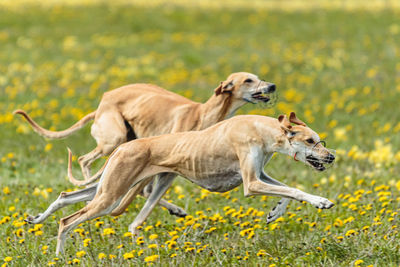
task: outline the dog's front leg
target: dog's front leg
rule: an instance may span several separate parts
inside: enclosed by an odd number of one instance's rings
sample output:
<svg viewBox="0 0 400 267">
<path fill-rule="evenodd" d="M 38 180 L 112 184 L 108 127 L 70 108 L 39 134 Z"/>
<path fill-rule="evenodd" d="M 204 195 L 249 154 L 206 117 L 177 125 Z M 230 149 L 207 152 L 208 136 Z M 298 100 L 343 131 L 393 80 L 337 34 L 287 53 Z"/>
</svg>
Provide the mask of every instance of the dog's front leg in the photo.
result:
<svg viewBox="0 0 400 267">
<path fill-rule="evenodd" d="M 29 223 L 36 224 L 43 222 L 46 219 L 53 213 L 62 208 L 69 205 L 84 201 L 89 201 L 93 199 L 96 193 L 98 182 L 84 189 L 71 192 L 61 192 L 57 200 L 50 204 L 44 213 L 40 213 L 36 216 L 29 216 L 24 220 Z"/>
<path fill-rule="evenodd" d="M 290 199 L 288 198 L 282 198 L 272 210 L 268 213 L 267 220 L 267 224 L 268 224 L 274 221 L 280 217 L 283 216 L 290 201 Z M 261 176 L 260 177 L 261 181 L 265 182 L 265 183 L 277 185 L 286 186 L 288 186 L 274 179 L 263 172 L 261 172 Z"/>
<path fill-rule="evenodd" d="M 289 187 L 267 184 L 251 177 L 243 178 L 243 184 L 245 188 L 245 192 L 247 192 L 246 196 L 257 195 L 263 195 L 278 196 L 286 198 L 294 199 L 300 201 L 304 201 L 308 202 L 317 208 L 324 209 L 331 208 L 334 204 L 325 198 L 310 194 L 309 194 L 298 189 L 293 188 Z"/>
<path fill-rule="evenodd" d="M 300 201 L 304 201 L 308 202 L 314 206 L 321 209 L 331 208 L 334 204 L 327 199 L 317 196 L 306 193 L 298 189 L 293 188 L 285 186 L 273 184 L 269 184 L 260 180 L 262 167 L 259 161 L 260 156 L 257 156 L 257 150 L 255 150 L 250 152 L 247 156 L 241 157 L 240 161 L 240 165 L 242 176 L 245 196 L 258 195 L 263 195 L 278 196 L 286 198 L 294 199 Z"/>
<path fill-rule="evenodd" d="M 165 193 L 171 185 L 176 175 L 172 173 L 161 173 L 153 187 L 152 191 L 150 195 L 147 199 L 145 204 L 135 219 L 134 222 L 129 225 L 129 230 L 132 234 L 137 235 L 138 231 L 137 227 L 143 224 L 143 223 L 147 218 L 151 212 L 158 203 L 161 198 Z"/>
</svg>

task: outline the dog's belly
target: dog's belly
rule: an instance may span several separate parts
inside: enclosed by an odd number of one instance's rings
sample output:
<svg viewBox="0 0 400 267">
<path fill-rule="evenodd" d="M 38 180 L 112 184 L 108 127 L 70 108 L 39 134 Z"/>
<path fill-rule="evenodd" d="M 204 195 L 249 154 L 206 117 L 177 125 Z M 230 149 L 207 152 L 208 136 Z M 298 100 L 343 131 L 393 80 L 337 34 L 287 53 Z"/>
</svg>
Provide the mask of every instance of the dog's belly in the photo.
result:
<svg viewBox="0 0 400 267">
<path fill-rule="evenodd" d="M 195 178 L 194 179 L 190 178 L 191 181 L 204 188 L 212 192 L 225 192 L 229 191 L 243 183 L 242 182 L 242 177 L 239 171 L 230 171 L 218 174 L 213 174 L 201 177 Z"/>
</svg>

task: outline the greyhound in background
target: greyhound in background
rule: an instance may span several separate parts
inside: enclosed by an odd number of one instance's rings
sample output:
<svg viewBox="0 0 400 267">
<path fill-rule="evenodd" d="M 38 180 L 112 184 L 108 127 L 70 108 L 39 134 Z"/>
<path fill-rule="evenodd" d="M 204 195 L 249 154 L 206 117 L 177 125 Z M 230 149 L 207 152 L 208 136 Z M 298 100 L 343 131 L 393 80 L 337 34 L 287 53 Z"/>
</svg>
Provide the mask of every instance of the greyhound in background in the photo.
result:
<svg viewBox="0 0 400 267">
<path fill-rule="evenodd" d="M 97 147 L 92 151 L 82 156 L 78 160 L 86 181 L 90 176 L 90 165 L 97 159 L 103 156 L 107 156 L 121 144 L 134 139 L 184 131 L 201 130 L 206 128 L 233 115 L 237 109 L 247 103 L 266 103 L 271 101 L 270 94 L 275 92 L 276 88 L 274 84 L 260 80 L 256 75 L 244 72 L 232 74 L 215 89 L 214 93 L 206 103 L 198 103 L 154 85 L 148 84 L 132 84 L 104 93 L 97 110 L 84 117 L 68 129 L 61 131 L 51 131 L 40 127 L 24 110 L 17 110 L 13 113 L 22 115 L 37 133 L 47 138 L 53 139 L 66 137 L 80 129 L 87 123 L 94 119 L 91 129 L 91 134 L 97 142 Z M 186 216 L 186 212 L 180 207 L 161 199 L 159 204 L 168 209 L 170 213 L 182 217 Z M 152 182 L 140 193 L 148 198 L 152 189 Z M 69 175 L 71 182 L 75 185 L 80 185 L 84 182 L 75 180 L 72 175 Z M 171 177 L 176 175 L 162 174 Z M 97 175 L 101 174 L 100 170 Z"/>
</svg>

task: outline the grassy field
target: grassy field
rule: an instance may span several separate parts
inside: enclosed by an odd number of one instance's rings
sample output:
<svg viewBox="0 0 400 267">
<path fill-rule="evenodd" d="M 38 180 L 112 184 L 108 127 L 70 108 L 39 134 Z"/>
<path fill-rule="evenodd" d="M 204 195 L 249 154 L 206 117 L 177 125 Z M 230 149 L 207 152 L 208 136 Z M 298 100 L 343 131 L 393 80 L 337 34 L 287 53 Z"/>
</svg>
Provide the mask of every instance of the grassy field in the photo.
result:
<svg viewBox="0 0 400 267">
<path fill-rule="evenodd" d="M 0 266 L 36 266 L 78 264 L 85 266 L 140 265 L 170 266 L 233 265 L 260 266 L 398 266 L 400 262 L 399 224 L 400 200 L 400 112 L 400 10 L 389 6 L 378 9 L 341 9 L 339 5 L 297 10 L 282 8 L 248 4 L 212 7 L 168 4 L 148 5 L 144 3 L 109 5 L 95 1 L 87 5 L 52 5 L 12 4 L 0 5 L 0 252 Z M 83 203 L 64 208 L 56 213 L 41 225 L 28 225 L 23 220 L 28 215 L 43 211 L 62 191 L 75 189 L 66 181 L 67 145 L 78 156 L 96 147 L 88 126 L 69 138 L 61 140 L 46 140 L 37 135 L 21 118 L 12 116 L 13 109 L 24 108 L 42 125 L 54 129 L 63 129 L 96 108 L 104 92 L 122 85 L 138 82 L 154 83 L 197 101 L 204 101 L 213 93 L 213 89 L 233 71 L 252 72 L 276 84 L 279 92 L 279 103 L 269 110 L 248 104 L 237 113 L 275 116 L 294 111 L 326 140 L 328 147 L 336 149 L 338 158 L 334 167 L 319 174 L 302 164 L 282 155 L 275 156 L 265 170 L 272 177 L 310 193 L 328 197 L 336 206 L 329 210 L 318 210 L 307 204 L 292 202 L 286 215 L 270 225 L 266 225 L 266 215 L 279 199 L 272 197 L 244 197 L 242 187 L 224 194 L 210 193 L 179 178 L 165 197 L 185 208 L 190 215 L 183 219 L 171 216 L 158 206 L 143 227 L 143 235 L 138 239 L 132 239 L 127 228 L 145 201 L 141 198 L 136 199 L 126 213 L 116 218 L 104 217 L 81 225 L 67 241 L 66 257 L 54 258 L 59 219 L 81 208 Z M 75 161 L 74 172 L 77 176 L 81 172 Z M 100 167 L 104 159 L 94 166 Z"/>
</svg>

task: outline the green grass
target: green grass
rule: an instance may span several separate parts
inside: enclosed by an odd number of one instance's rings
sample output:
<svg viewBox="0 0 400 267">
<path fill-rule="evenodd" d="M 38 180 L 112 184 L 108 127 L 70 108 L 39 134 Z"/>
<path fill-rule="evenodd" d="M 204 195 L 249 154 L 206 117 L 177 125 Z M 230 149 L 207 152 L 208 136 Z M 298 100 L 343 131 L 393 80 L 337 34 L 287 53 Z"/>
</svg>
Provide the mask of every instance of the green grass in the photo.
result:
<svg viewBox="0 0 400 267">
<path fill-rule="evenodd" d="M 54 262 L 59 266 L 78 258 L 81 265 L 143 265 L 147 256 L 160 255 L 153 265 L 197 266 L 206 264 L 235 265 L 350 266 L 361 258 L 363 266 L 396 266 L 400 265 L 399 225 L 400 179 L 400 130 L 398 104 L 400 97 L 400 13 L 398 9 L 377 11 L 326 9 L 296 11 L 258 9 L 250 5 L 239 9 L 213 9 L 166 6 L 147 8 L 141 5 L 97 5 L 86 6 L 22 7 L 15 9 L 0 8 L 0 161 L 0 261 L 12 256 L 11 266 L 42 266 Z M 184 208 L 191 216 L 182 221 L 157 206 L 145 224 L 154 228 L 143 231 L 144 245 L 123 235 L 144 203 L 142 198 L 135 200 L 127 212 L 118 218 L 106 217 L 98 219 L 105 223 L 96 228 L 95 221 L 82 224 L 83 234 L 75 233 L 67 239 L 66 256 L 53 261 L 59 219 L 81 208 L 83 203 L 64 208 L 44 222 L 41 231 L 29 231 L 34 225 L 20 224 L 27 214 L 36 214 L 44 210 L 63 191 L 75 189 L 66 181 L 67 145 L 78 156 L 96 147 L 89 126 L 65 140 L 45 140 L 33 132 L 21 118 L 10 116 L 15 108 L 25 108 L 42 126 L 63 129 L 97 107 L 103 92 L 129 83 L 142 82 L 153 83 L 198 101 L 204 101 L 213 93 L 213 89 L 232 72 L 249 71 L 278 85 L 279 103 L 271 109 L 248 105 L 237 112 L 276 116 L 293 111 L 324 137 L 329 147 L 338 150 L 338 160 L 334 167 L 323 173 L 317 173 L 285 156 L 277 155 L 266 168 L 266 172 L 281 181 L 310 193 L 326 197 L 337 203 L 333 209 L 319 211 L 307 204 L 292 202 L 282 220 L 272 225 L 266 225 L 266 215 L 279 199 L 271 197 L 244 197 L 242 187 L 227 194 L 207 193 L 179 177 L 165 197 Z M 232 216 L 227 206 L 244 214 L 251 208 L 265 213 Z M 177 230 L 177 248 L 169 248 L 166 243 Z M 101 235 L 105 228 L 113 228 L 116 234 L 108 236 Z M 240 234 L 245 229 L 254 232 L 254 237 Z M 133 250 L 134 258 L 127 260 L 123 255 Z M 79 258 L 75 253 L 84 250 L 87 254 Z M 86 248 L 83 241 L 89 237 L 92 241 Z M 106 253 L 107 259 L 98 259 L 99 253 Z M 81 173 L 75 162 L 74 174 Z M 152 243 L 158 244 L 158 248 L 147 248 Z M 153 240 L 148 239 L 153 233 L 159 236 Z M 104 160 L 94 166 L 99 168 Z M 108 260 L 110 254 L 117 256 Z"/>
</svg>

